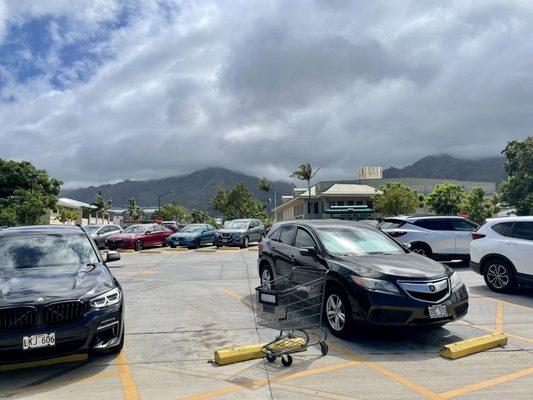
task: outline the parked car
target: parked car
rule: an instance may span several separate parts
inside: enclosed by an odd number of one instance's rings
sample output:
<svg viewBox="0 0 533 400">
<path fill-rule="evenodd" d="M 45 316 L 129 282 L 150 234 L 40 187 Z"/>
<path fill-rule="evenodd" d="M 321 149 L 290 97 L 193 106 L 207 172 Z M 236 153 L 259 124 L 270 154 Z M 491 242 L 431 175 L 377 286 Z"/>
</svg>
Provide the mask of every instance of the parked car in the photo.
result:
<svg viewBox="0 0 533 400">
<path fill-rule="evenodd" d="M 524 217 L 510 217 L 490 219 L 472 235 L 473 239 L 470 248 L 471 257 L 470 268 L 483 276 L 488 287 L 495 292 L 512 292 L 518 284 L 533 285 L 533 215 Z"/>
<path fill-rule="evenodd" d="M 258 266 L 261 283 L 268 284 L 273 279 L 288 274 L 293 267 L 327 269 L 324 305 L 325 322 L 335 336 L 347 337 L 357 323 L 376 325 L 442 325 L 466 315 L 468 308 L 468 292 L 457 273 L 452 269 L 426 257 L 409 251 L 378 229 L 364 223 L 336 220 L 303 220 L 278 223 L 272 227 L 266 239 L 260 243 Z"/>
<path fill-rule="evenodd" d="M 82 229 L 74 226 L 32 226 L 5 229 L 0 232 L 0 291 L 0 360 L 7 363 L 54 357 L 71 353 L 88 352 L 117 353 L 121 351 L 124 341 L 124 318 L 123 293 L 120 285 L 107 268 L 106 263 L 119 260 L 121 256 L 116 252 L 108 252 L 105 261 L 94 243 Z"/>
<path fill-rule="evenodd" d="M 106 245 L 109 249 L 114 250 L 118 248 L 129 249 L 133 249 L 137 251 L 141 250 L 146 247 L 157 246 L 165 246 L 166 244 L 167 237 L 171 235 L 172 231 L 158 224 L 140 224 L 136 225 L 132 225 L 125 229 L 120 233 L 109 236 L 106 241 Z"/>
<path fill-rule="evenodd" d="M 179 231 L 180 228 L 178 223 L 174 221 L 164 221 L 160 224 L 163 226 L 169 229 L 174 233 L 178 231 Z"/>
<path fill-rule="evenodd" d="M 213 243 L 215 236 L 216 228 L 209 224 L 189 224 L 181 230 L 169 236 L 167 243 L 170 247 L 174 248 L 178 246 L 185 246 L 189 248 L 199 248 L 203 244 Z"/>
<path fill-rule="evenodd" d="M 219 229 L 215 237 L 215 244 L 217 247 L 226 246 L 239 246 L 244 248 L 248 247 L 250 242 L 261 241 L 265 235 L 265 228 L 261 221 L 256 219 L 236 219 L 238 220 L 227 221 L 222 229 Z"/>
<path fill-rule="evenodd" d="M 435 260 L 442 261 L 459 260 L 468 261 L 470 253 L 470 243 L 472 239 L 472 233 L 478 228 L 477 224 L 467 219 L 456 216 L 428 216 L 418 217 L 403 217 L 387 218 L 379 225 L 380 229 L 396 239 L 400 243 L 409 243 L 411 251 L 431 258 Z"/>
<path fill-rule="evenodd" d="M 106 244 L 106 240 L 110 235 L 118 233 L 122 231 L 121 227 L 117 225 L 110 224 L 108 225 L 90 225 L 85 227 L 86 232 L 90 235 L 97 245 L 99 249 L 105 248 Z"/>
</svg>

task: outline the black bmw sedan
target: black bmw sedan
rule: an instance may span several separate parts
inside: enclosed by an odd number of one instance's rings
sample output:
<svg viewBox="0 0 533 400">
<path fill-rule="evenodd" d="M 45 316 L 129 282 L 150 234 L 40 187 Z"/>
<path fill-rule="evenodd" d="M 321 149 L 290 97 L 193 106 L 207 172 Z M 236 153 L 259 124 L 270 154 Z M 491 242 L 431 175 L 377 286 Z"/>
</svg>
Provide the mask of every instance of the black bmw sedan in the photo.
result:
<svg viewBox="0 0 533 400">
<path fill-rule="evenodd" d="M 358 322 L 375 325 L 441 325 L 466 315 L 468 308 L 468 292 L 458 275 L 450 268 L 428 258 L 411 252 L 384 233 L 368 224 L 337 220 L 303 220 L 283 222 L 272 226 L 265 240 L 260 243 L 258 265 L 261 283 L 266 284 L 273 279 L 287 274 L 295 267 L 327 269 L 324 303 L 324 320 L 333 334 L 345 338 Z"/>
<path fill-rule="evenodd" d="M 120 260 L 118 252 L 109 252 L 106 260 L 103 259 L 94 242 L 81 228 L 74 226 L 34 226 L 30 227 L 8 228 L 0 231 L 0 362 L 14 362 L 45 358 L 80 352 L 98 352 L 107 353 L 120 352 L 124 342 L 124 310 L 122 289 L 106 266 L 106 262 Z"/>
</svg>

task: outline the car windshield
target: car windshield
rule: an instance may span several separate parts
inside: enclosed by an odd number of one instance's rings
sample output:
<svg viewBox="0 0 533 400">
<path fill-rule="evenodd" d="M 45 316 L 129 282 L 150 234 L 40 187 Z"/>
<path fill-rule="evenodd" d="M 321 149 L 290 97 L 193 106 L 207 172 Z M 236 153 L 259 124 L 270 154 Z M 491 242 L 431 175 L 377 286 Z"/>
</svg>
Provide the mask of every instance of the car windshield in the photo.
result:
<svg viewBox="0 0 533 400">
<path fill-rule="evenodd" d="M 145 226 L 141 226 L 140 225 L 136 226 L 131 226 L 123 230 L 123 233 L 143 233 L 147 229 Z"/>
<path fill-rule="evenodd" d="M 189 225 L 185 227 L 184 227 L 181 232 L 197 232 L 202 230 L 202 225 Z"/>
<path fill-rule="evenodd" d="M 224 226 L 225 228 L 232 229 L 246 229 L 248 226 L 248 221 L 228 221 Z"/>
<path fill-rule="evenodd" d="M 404 254 L 405 252 L 397 243 L 381 232 L 366 228 L 348 227 L 325 227 L 317 229 L 320 239 L 328 252 L 337 255 L 357 255 L 380 254 Z"/>
<path fill-rule="evenodd" d="M 98 262 L 97 256 L 89 241 L 85 235 L 72 234 L 67 235 L 49 234 L 42 234 L 40 235 L 14 236 L 4 237 L 0 238 L 0 271 L 11 269 L 18 269 L 37 268 L 61 266 L 74 265 L 83 265 L 92 264 Z"/>
<path fill-rule="evenodd" d="M 87 233 L 92 234 L 96 233 L 101 227 L 99 226 L 88 226 L 84 228 L 86 229 Z"/>
</svg>

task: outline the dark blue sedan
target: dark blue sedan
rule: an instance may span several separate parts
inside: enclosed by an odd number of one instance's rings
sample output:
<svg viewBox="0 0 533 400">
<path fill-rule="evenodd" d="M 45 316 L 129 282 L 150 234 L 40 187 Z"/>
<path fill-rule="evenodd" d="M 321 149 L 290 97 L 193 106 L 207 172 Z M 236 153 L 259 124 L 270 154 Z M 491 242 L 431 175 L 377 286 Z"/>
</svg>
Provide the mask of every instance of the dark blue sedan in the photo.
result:
<svg viewBox="0 0 533 400">
<path fill-rule="evenodd" d="M 168 236 L 167 243 L 170 247 L 175 248 L 178 246 L 182 246 L 190 248 L 199 248 L 201 245 L 213 243 L 216 230 L 211 224 L 191 224 L 186 226 L 180 231 Z"/>
</svg>

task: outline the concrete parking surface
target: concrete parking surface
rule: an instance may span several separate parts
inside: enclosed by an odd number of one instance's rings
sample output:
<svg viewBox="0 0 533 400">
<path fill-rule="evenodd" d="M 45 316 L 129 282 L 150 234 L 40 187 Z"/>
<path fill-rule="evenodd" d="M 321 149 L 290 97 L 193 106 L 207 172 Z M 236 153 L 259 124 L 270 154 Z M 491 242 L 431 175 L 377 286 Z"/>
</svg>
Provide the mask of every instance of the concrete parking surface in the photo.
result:
<svg viewBox="0 0 533 400">
<path fill-rule="evenodd" d="M 235 249 L 212 252 L 182 252 L 167 250 L 149 253 L 123 253 L 121 261 L 111 264 L 112 271 L 122 284 L 126 298 L 126 341 L 124 350 L 120 355 L 85 359 L 81 356 L 78 361 L 0 372 L 0 398 L 19 399 L 175 399 L 425 399 L 524 399 L 533 397 L 533 290 L 527 289 L 515 295 L 497 295 L 486 288 L 482 278 L 464 267 L 457 269 L 471 291 L 470 311 L 465 319 L 436 329 L 396 330 L 357 335 L 350 342 L 329 337 L 330 354 L 323 358 L 317 348 L 295 355 L 293 365 L 288 368 L 261 359 L 220 367 L 209 362 L 215 349 L 256 343 L 274 338 L 275 332 L 257 328 L 253 309 L 253 293 L 258 281 L 255 251 Z M 438 351 L 445 344 L 501 330 L 509 335 L 509 345 L 499 348 L 452 361 L 439 357 Z"/>
</svg>

